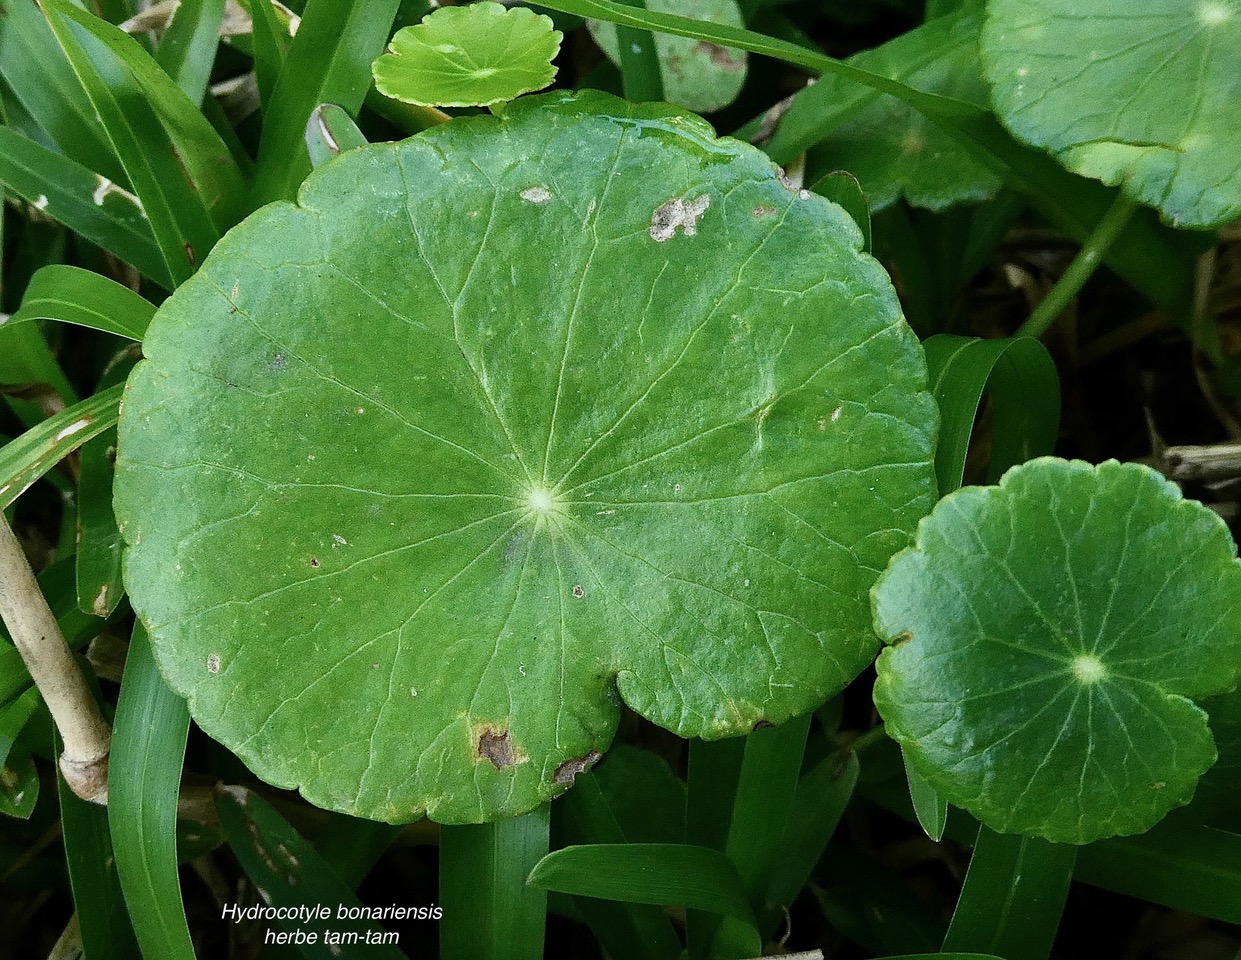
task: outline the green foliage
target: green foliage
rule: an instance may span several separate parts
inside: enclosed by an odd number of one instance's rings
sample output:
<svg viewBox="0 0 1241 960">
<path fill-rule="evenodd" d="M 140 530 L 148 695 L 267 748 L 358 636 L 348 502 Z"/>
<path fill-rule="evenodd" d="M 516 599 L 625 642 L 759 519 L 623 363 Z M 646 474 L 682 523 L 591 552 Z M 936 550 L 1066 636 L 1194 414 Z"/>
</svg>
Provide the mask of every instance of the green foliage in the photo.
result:
<svg viewBox="0 0 1241 960">
<path fill-rule="evenodd" d="M 1084 3 L 1060 0 L 990 0 L 981 46 L 997 114 L 1019 139 L 1053 152 L 1069 169 L 1123 189 L 1133 199 L 1157 207 L 1165 220 L 1178 227 L 1215 227 L 1241 215 L 1241 163 L 1236 150 L 1235 107 L 1241 70 L 1241 8 L 1235 0 L 1166 0 L 1121 11 L 1105 0 Z"/>
<path fill-rule="evenodd" d="M 452 122 L 393 148 L 360 148 L 323 167 L 301 192 L 300 206 L 273 206 L 230 235 L 216 256 L 161 309 L 144 344 L 147 361 L 130 381 L 118 459 L 117 508 L 129 549 L 126 583 L 172 684 L 190 699 L 195 719 L 265 775 L 335 809 L 396 821 L 427 812 L 446 823 L 517 814 L 561 791 L 612 739 L 619 696 L 642 715 L 685 736 L 723 737 L 806 711 L 850 681 L 874 655 L 864 591 L 931 501 L 931 410 L 920 355 L 874 262 L 858 255 L 858 230 L 837 208 L 782 186 L 765 158 L 663 108 L 634 108 L 602 95 L 522 100 L 498 119 Z M 251 420 L 260 414 L 273 432 L 248 443 L 216 427 Z M 368 708 L 336 715 L 337 683 L 347 682 Z M 276 625 L 303 654 L 249 640 Z M 359 322 L 389 348 L 380 355 L 352 336 Z M 310 305 L 336 304 L 307 340 Z M 813 255 L 789 259 L 788 244 L 813 238 Z M 302 437 L 273 460 L 270 436 Z M 733 267 L 704 276 L 703 257 Z M 823 502 L 850 503 L 848 512 L 822 512 Z M 381 265 L 370 256 L 377 243 L 390 253 Z M 322 748 L 302 749 L 307 729 Z M 307 413 L 324 427 L 305 434 Z M 704 377 L 723 389 L 704 397 Z"/>
<path fill-rule="evenodd" d="M 348 956 L 425 954 L 481 960 L 595 955 L 722 960 L 821 947 L 828 956 L 1040 960 L 1075 956 L 1094 933 L 1142 916 L 1135 956 L 1172 910 L 1232 955 L 1241 918 L 1241 717 L 1237 559 L 1223 522 L 1144 466 L 1041 460 L 1045 453 L 1138 459 L 1178 476 L 1202 456 L 1213 474 L 1185 485 L 1226 517 L 1236 515 L 1235 454 L 1208 444 L 1236 434 L 1231 331 L 1238 258 L 1238 1 L 888 0 L 794 4 L 747 0 L 551 0 L 551 7 L 432 6 L 425 0 L 185 0 L 148 9 L 134 0 L 0 0 L 0 501 L 90 689 L 115 721 L 108 810 L 78 800 L 55 774 L 59 745 L 20 630 L 0 631 L 0 883 L 7 935 L 34 956 L 82 949 L 88 958 L 293 955 L 261 940 L 315 924 L 218 920 L 221 904 L 442 906 Z M 338 956 L 322 941 L 299 955 Z"/>
<path fill-rule="evenodd" d="M 747 53 L 706 41 L 656 32 L 654 46 L 664 97 L 670 102 L 699 113 L 713 112 L 728 106 L 736 99 L 746 80 L 748 60 Z M 681 15 L 698 20 L 740 27 L 745 24 L 737 0 L 648 0 L 643 6 L 652 11 Z M 622 51 L 617 32 L 625 29 L 604 21 L 591 20 L 589 24 L 592 36 L 612 62 L 621 63 Z"/>
<path fill-rule="evenodd" d="M 386 53 L 375 60 L 373 71 L 377 88 L 382 94 L 408 103 L 430 106 L 491 106 L 549 86 L 557 74 L 552 62 L 558 52 L 562 36 L 549 19 L 520 6 L 511 9 L 487 0 L 466 6 L 439 8 L 417 25 L 403 28 L 393 37 Z"/>
<path fill-rule="evenodd" d="M 1235 689 L 1241 667 L 1241 571 L 1233 541 L 1217 515 L 1180 495 L 1179 489 L 1145 467 L 1108 462 L 1098 468 L 1044 457 L 1009 471 L 996 488 L 967 488 L 945 498 L 919 527 L 916 546 L 897 556 L 874 590 L 876 630 L 891 643 L 879 659 L 875 703 L 911 763 L 928 782 L 993 828 L 1075 844 L 1148 829 L 1172 808 L 1189 802 L 1199 777 L 1217 758 L 1205 713 L 1191 701 Z"/>
</svg>

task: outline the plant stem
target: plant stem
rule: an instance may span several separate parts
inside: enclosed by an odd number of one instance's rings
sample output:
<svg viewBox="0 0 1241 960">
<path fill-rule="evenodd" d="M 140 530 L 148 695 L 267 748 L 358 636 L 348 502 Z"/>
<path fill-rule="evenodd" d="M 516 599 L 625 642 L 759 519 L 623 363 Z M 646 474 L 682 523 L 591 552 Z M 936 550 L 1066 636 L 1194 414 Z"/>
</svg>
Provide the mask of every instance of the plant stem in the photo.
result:
<svg viewBox="0 0 1241 960">
<path fill-rule="evenodd" d="M 111 733 L 49 606 L 39 587 L 21 546 L 5 518 L 0 512 L 0 614 L 33 679 L 50 711 L 64 744 L 59 766 L 67 784 L 82 799 L 105 804 L 107 793 L 107 774 Z"/>
<path fill-rule="evenodd" d="M 1129 221 L 1136 208 L 1136 203 L 1121 193 L 1115 199 L 1066 271 L 1017 331 L 1016 336 L 1040 337 L 1047 331 L 1081 289 L 1101 262 L 1103 257 Z"/>
</svg>

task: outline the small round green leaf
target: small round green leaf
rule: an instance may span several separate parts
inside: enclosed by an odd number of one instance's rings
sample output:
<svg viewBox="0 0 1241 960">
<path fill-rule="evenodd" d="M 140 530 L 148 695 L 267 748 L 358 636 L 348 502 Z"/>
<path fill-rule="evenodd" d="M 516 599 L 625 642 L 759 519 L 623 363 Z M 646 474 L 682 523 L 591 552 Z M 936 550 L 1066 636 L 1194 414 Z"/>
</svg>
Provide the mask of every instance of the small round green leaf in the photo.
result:
<svg viewBox="0 0 1241 960">
<path fill-rule="evenodd" d="M 397 31 L 387 50 L 372 65 L 378 92 L 397 100 L 423 106 L 491 106 L 550 85 L 558 72 L 552 64 L 563 37 L 548 17 L 519 6 L 509 9 L 491 0 L 484 0 L 464 6 L 439 7 L 420 23 Z"/>
<path fill-rule="evenodd" d="M 1069 170 L 1119 186 L 1131 198 L 1159 209 L 1164 219 L 1175 226 L 1213 227 L 1241 216 L 1241 151 L 1237 150 L 1238 105 L 1241 101 L 1241 0 L 1147 0 L 1119 7 L 1113 0 L 990 0 L 981 40 L 982 56 L 997 115 L 1020 140 L 1050 150 Z"/>
<path fill-rule="evenodd" d="M 1193 701 L 1235 688 L 1241 668 L 1241 567 L 1224 521 L 1149 468 L 1110 461 L 1098 467 L 1044 457 L 1010 470 L 996 487 L 968 487 L 943 499 L 919 527 L 915 546 L 897 554 L 873 591 L 876 630 L 892 644 L 879 657 L 875 700 L 888 729 L 917 771 L 947 798 L 995 829 L 1072 843 L 1141 832 L 1192 797 L 1198 779 L 1217 757 L 1206 715 Z"/>
<path fill-rule="evenodd" d="M 398 144 L 362 145 L 317 168 L 293 204 L 268 205 L 230 233 L 154 318 L 124 404 L 115 503 L 127 542 L 126 582 L 171 685 L 188 698 L 194 719 L 266 778 L 331 809 L 399 822 L 422 814 L 455 823 L 518 814 L 561 792 L 609 746 L 622 703 L 683 736 L 722 737 L 810 710 L 865 668 L 876 651 L 866 594 L 933 500 L 932 441 L 936 420 L 920 348 L 902 318 L 891 286 L 844 211 L 807 191 L 787 190 L 766 156 L 665 105 L 634 106 L 600 93 L 522 98 L 497 117 L 460 118 Z"/>
<path fill-rule="evenodd" d="M 724 108 L 734 101 L 745 84 L 749 57 L 746 52 L 704 41 L 662 33 L 654 33 L 654 43 L 666 100 L 700 113 L 710 113 Z M 680 15 L 703 21 L 737 27 L 746 26 L 737 0 L 646 0 L 644 7 L 653 12 Z M 616 25 L 604 21 L 587 20 L 588 30 L 612 63 L 620 63 Z"/>
</svg>

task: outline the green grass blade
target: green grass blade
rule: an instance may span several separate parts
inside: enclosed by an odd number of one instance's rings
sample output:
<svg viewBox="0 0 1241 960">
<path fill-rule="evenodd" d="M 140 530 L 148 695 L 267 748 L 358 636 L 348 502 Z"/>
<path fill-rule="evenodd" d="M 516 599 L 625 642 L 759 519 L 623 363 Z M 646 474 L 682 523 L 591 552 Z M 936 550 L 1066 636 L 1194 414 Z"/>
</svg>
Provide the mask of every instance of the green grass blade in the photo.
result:
<svg viewBox="0 0 1241 960">
<path fill-rule="evenodd" d="M 309 0 L 264 116 L 254 190 L 254 206 L 276 199 L 291 199 L 311 167 L 302 142 L 307 121 L 314 108 L 321 103 L 335 103 L 351 115 L 357 114 L 371 82 L 371 62 L 381 53 L 401 0 L 356 0 L 350 4 L 332 0 Z"/>
<path fill-rule="evenodd" d="M 85 444 L 80 451 L 78 487 L 78 510 L 76 531 L 75 576 L 79 609 L 94 616 L 106 618 L 116 609 L 124 595 L 122 559 L 123 545 L 112 502 L 117 432 L 114 427 Z M 135 346 L 107 369 L 100 383 L 101 389 L 124 383 L 140 353 Z"/>
<path fill-rule="evenodd" d="M 0 0 L 0 72 L 33 121 L 68 158 L 114 180 L 124 181 L 124 171 L 105 133 L 101 130 L 91 103 L 38 7 L 29 0 Z"/>
<path fill-rule="evenodd" d="M 4 766 L 17 739 L 42 702 L 39 691 L 32 686 L 13 701 L 0 709 L 0 767 Z"/>
<path fill-rule="evenodd" d="M 984 392 L 991 392 L 995 408 L 992 456 L 988 471 L 989 482 L 1011 466 L 1051 452 L 1058 432 L 1060 409 L 1058 374 L 1048 352 L 1039 342 L 1031 338 L 1012 338 L 989 340 L 940 334 L 925 342 L 931 389 L 941 410 L 941 425 L 936 457 L 936 472 L 941 496 L 960 488 L 976 415 Z"/>
<path fill-rule="evenodd" d="M 108 823 L 107 808 L 80 799 L 67 786 L 62 777 L 57 777 L 64 848 L 75 909 L 85 955 L 90 960 L 131 960 L 138 956 L 138 946 L 128 918 L 115 863 Z"/>
<path fill-rule="evenodd" d="M 578 906 L 583 918 L 609 955 L 614 957 L 645 956 L 655 960 L 676 960 L 681 951 L 680 941 L 666 913 L 657 907 L 643 904 L 618 903 L 591 898 L 579 898 Z M 574 839 L 590 844 L 622 844 L 632 841 L 620 823 L 595 773 L 588 772 L 578 776 L 573 788 L 563 801 L 570 822 L 575 826 Z M 634 789 L 641 789 L 641 784 L 633 784 Z"/>
<path fill-rule="evenodd" d="M 108 816 L 117 869 L 135 933 L 145 960 L 193 960 L 194 956 L 180 890 L 176 844 L 176 811 L 189 722 L 186 703 L 168 688 L 156 666 L 145 630 L 136 624 L 127 658 L 115 717 L 108 783 Z"/>
<path fill-rule="evenodd" d="M 156 54 L 156 60 L 193 104 L 200 105 L 206 92 L 219 40 L 219 30 L 224 18 L 225 0 L 181 0 L 163 36 Z"/>
<path fill-rule="evenodd" d="M 1172 908 L 1234 924 L 1241 924 L 1241 834 L 1171 819 L 1143 835 L 1110 840 L 1084 847 L 1080 850 L 1076 877 L 1081 881 Z"/>
<path fill-rule="evenodd" d="M 1078 847 L 1065 844 L 1053 844 L 1041 839 L 995 833 L 984 826 L 980 829 L 963 888 L 943 946 L 944 951 L 991 951 L 1009 960 L 1046 960 L 1051 949 L 1072 877 Z"/>
<path fill-rule="evenodd" d="M 156 308 L 137 293 L 102 275 L 73 266 L 56 264 L 41 268 L 31 279 L 19 308 L 4 329 L 23 321 L 47 319 L 91 328 L 141 342 Z"/>
<path fill-rule="evenodd" d="M 635 101 L 658 102 L 664 99 L 661 68 L 655 45 L 654 35 L 649 31 L 618 25 L 616 29 L 623 93 L 626 99 Z M 644 8 L 645 0 L 620 0 L 630 6 Z"/>
<path fill-rule="evenodd" d="M 32 484 L 50 470 L 62 459 L 83 444 L 116 424 L 123 386 L 118 385 L 95 395 L 42 422 L 0 449 L 0 509 L 7 508 Z"/>
<path fill-rule="evenodd" d="M 283 68 L 292 39 L 286 25 L 278 17 L 270 0 L 248 0 L 247 5 L 252 15 L 253 27 L 253 47 L 255 71 L 261 104 L 264 111 L 268 109 L 281 72 Z"/>
<path fill-rule="evenodd" d="M 173 288 L 169 272 L 154 238 L 150 224 L 136 198 L 80 164 L 5 127 L 0 126 L 0 179 L 10 190 L 83 237 L 108 251 L 166 289 Z"/>
<path fill-rule="evenodd" d="M 315 850 L 336 875 L 352 889 L 356 890 L 401 831 L 403 826 L 360 819 L 342 814 L 330 814 L 328 823 L 315 838 Z"/>
<path fill-rule="evenodd" d="M 545 860 L 549 844 L 550 808 L 545 804 L 525 816 L 485 824 L 441 827 L 440 847 L 440 901 L 443 911 L 440 934 L 442 960 L 538 960 L 542 958 L 546 915 L 546 892 L 540 885 L 527 883 L 527 876 Z"/>
<path fill-rule="evenodd" d="M 745 749 L 725 849 L 726 854 L 736 867 L 744 888 L 752 902 L 761 902 L 770 882 L 782 841 L 789 823 L 789 816 L 805 752 L 810 720 L 809 715 L 789 720 L 778 726 L 757 730 L 745 737 Z"/>
<path fill-rule="evenodd" d="M 327 908 L 332 916 L 307 922 L 300 919 L 274 921 L 289 935 L 303 934 L 303 941 L 295 946 L 307 960 L 337 960 L 342 954 L 340 944 L 326 942 L 326 931 L 358 935 L 366 957 L 378 960 L 404 960 L 405 955 L 395 946 L 397 935 L 368 920 L 336 918 L 339 907 L 354 908 L 363 906 L 347 883 L 339 877 L 307 841 L 258 795 L 239 787 L 223 787 L 216 800 L 221 823 L 231 848 L 268 905 L 279 908 Z"/>
<path fill-rule="evenodd" d="M 905 771 L 914 811 L 919 823 L 929 838 L 937 842 L 942 839 L 947 824 L 948 808 L 947 801 L 911 767 L 902 752 Z"/>
<path fill-rule="evenodd" d="M 0 327 L 0 385 L 36 384 L 46 386 L 65 403 L 75 403 L 78 398 L 38 327 L 17 325 L 11 319 Z M 25 402 L 6 396 L 20 418 L 29 426 L 42 421 L 48 412 L 43 406 L 33 401 Z"/>
<path fill-rule="evenodd" d="M 194 184 L 187 180 L 185 165 L 129 68 L 119 61 L 105 74 L 94 63 L 109 50 L 95 33 L 117 29 L 75 7 L 69 0 L 38 0 L 49 13 L 49 22 L 96 110 L 148 218 L 170 276 L 178 283 L 189 278 L 220 236 L 204 200 Z"/>
<path fill-rule="evenodd" d="M 722 851 L 726 844 L 745 751 L 745 741 L 741 737 L 715 741 L 691 740 L 689 747 L 687 786 L 686 839 L 689 843 Z M 720 923 L 718 914 L 689 909 L 686 916 L 686 934 L 690 955 L 695 960 L 703 960 L 710 955 L 715 935 Z"/>
<path fill-rule="evenodd" d="M 844 814 L 856 786 L 859 774 L 858 756 L 848 748 L 826 757 L 805 774 L 797 785 L 788 817 L 788 827 L 776 856 L 767 891 L 767 899 L 774 904 L 790 906 L 807 882 Z"/>
<path fill-rule="evenodd" d="M 305 132 L 305 143 L 312 167 L 317 167 L 345 151 L 366 144 L 367 140 L 347 112 L 332 104 L 320 104 L 311 113 Z"/>
<path fill-rule="evenodd" d="M 541 860 L 530 875 L 529 882 L 542 889 L 582 896 L 661 906 L 679 906 L 734 918 L 749 926 L 755 926 L 755 919 L 741 879 L 734 864 L 720 851 L 698 846 L 678 844 L 598 844 L 568 847 L 551 853 Z"/>
<path fill-rule="evenodd" d="M 134 38 L 101 19 L 58 0 L 65 15 L 94 40 L 95 57 L 109 64 L 109 82 L 128 96 L 137 96 L 149 105 L 149 110 L 134 110 L 135 119 L 150 129 L 153 141 L 171 156 L 157 167 L 179 172 L 177 189 L 171 194 L 186 203 L 196 197 L 209 209 L 217 229 L 222 233 L 244 216 L 247 185 L 232 148 L 193 102 Z M 130 163 L 130 159 L 122 155 L 122 162 Z"/>
</svg>

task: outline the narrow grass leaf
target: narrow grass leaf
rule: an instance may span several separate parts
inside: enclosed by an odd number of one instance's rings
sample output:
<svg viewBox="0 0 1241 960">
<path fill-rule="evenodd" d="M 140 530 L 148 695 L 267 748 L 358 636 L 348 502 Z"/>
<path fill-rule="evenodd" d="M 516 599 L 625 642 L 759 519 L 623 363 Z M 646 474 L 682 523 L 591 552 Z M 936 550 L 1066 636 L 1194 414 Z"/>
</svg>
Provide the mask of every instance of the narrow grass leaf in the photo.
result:
<svg viewBox="0 0 1241 960">
<path fill-rule="evenodd" d="M 305 132 L 305 142 L 312 167 L 317 167 L 344 151 L 366 144 L 367 140 L 348 113 L 333 104 L 321 104 L 312 111 Z"/>
<path fill-rule="evenodd" d="M 135 341 L 141 341 L 156 309 L 150 302 L 128 288 L 102 275 L 77 267 L 61 264 L 54 264 L 42 268 L 32 277 L 18 310 L 10 319 L 7 326 L 34 319 L 48 319 L 111 333 Z M 5 335 L 0 328 L 0 339 Z"/>
<path fill-rule="evenodd" d="M 755 924 L 754 916 L 741 879 L 734 864 L 720 851 L 686 844 L 597 844 L 569 847 L 547 854 L 530 875 L 529 882 L 542 889 L 583 896 L 663 906 L 678 906 L 735 918 L 750 926 Z"/>
<path fill-rule="evenodd" d="M 582 917 L 610 956 L 647 956 L 655 960 L 674 960 L 681 952 L 680 941 L 666 913 L 658 907 L 646 904 L 620 903 L 587 897 L 577 898 L 577 905 Z M 582 840 L 589 844 L 622 844 L 634 842 L 636 838 L 626 833 L 595 771 L 578 775 L 577 781 L 564 800 L 565 808 L 572 827 L 571 834 L 574 841 Z M 639 782 L 628 786 L 645 798 L 651 794 Z M 607 762 L 611 763 L 614 758 L 610 755 Z"/>
<path fill-rule="evenodd" d="M 0 125 L 0 181 L 16 194 L 65 226 L 108 251 L 166 289 L 172 289 L 171 276 L 155 241 L 151 226 L 137 197 L 117 186 L 113 181 L 6 127 Z"/>
<path fill-rule="evenodd" d="M 39 691 L 32 686 L 9 704 L 0 709 L 0 768 L 5 765 L 18 737 L 42 702 Z"/>
<path fill-rule="evenodd" d="M 440 842 L 440 902 L 444 912 L 439 931 L 442 960 L 540 960 L 543 956 L 546 904 L 545 888 L 526 880 L 539 863 L 545 862 L 549 845 L 550 808 L 545 804 L 524 816 L 475 825 L 442 826 Z"/>
<path fill-rule="evenodd" d="M 57 777 L 64 849 L 75 910 L 85 955 L 90 960 L 132 960 L 140 954 L 127 913 L 119 882 L 109 830 L 107 808 L 79 799 L 61 777 Z"/>
<path fill-rule="evenodd" d="M 990 483 L 1011 466 L 1051 452 L 1058 432 L 1060 409 L 1058 374 L 1046 348 L 1033 338 L 982 339 L 941 334 L 927 340 L 925 344 L 931 388 L 941 412 L 940 436 L 936 458 L 936 472 L 941 497 L 961 486 L 974 423 L 983 394 L 990 391 L 994 405 L 994 424 L 991 459 L 986 474 Z"/>
<path fill-rule="evenodd" d="M 219 30 L 224 18 L 225 0 L 180 0 L 156 52 L 156 60 L 193 104 L 201 105 L 209 81 L 219 41 Z"/>
<path fill-rule="evenodd" d="M 212 214 L 216 226 L 222 233 L 244 215 L 246 182 L 234 151 L 199 108 L 134 38 L 103 20 L 72 6 L 63 8 L 65 14 L 94 39 L 97 59 L 109 58 L 111 83 L 130 95 L 138 95 L 148 103 L 163 132 L 152 130 L 152 134 L 175 163 L 179 178 L 191 194 L 197 194 Z M 145 110 L 138 117 L 146 124 L 149 117 Z M 206 100 L 203 106 L 209 110 L 215 100 Z"/>
<path fill-rule="evenodd" d="M 292 38 L 286 25 L 278 17 L 270 0 L 248 0 L 247 5 L 251 13 L 253 28 L 252 32 L 254 65 L 261 104 L 265 112 L 269 110 L 271 99 L 283 67 Z"/>
<path fill-rule="evenodd" d="M 339 960 L 341 945 L 327 942 L 326 931 L 359 937 L 356 942 L 365 946 L 365 955 L 376 960 L 404 960 L 405 956 L 395 945 L 399 936 L 366 919 L 338 918 L 339 909 L 357 910 L 363 906 L 348 884 L 341 879 L 306 840 L 265 801 L 250 790 L 228 786 L 221 788 L 216 801 L 221 823 L 230 846 L 250 878 L 269 905 L 279 908 L 328 906 L 333 913 L 330 921 L 321 925 L 296 919 L 275 921 L 289 933 L 317 934 L 312 942 L 297 943 L 297 950 L 309 960 Z"/>
<path fill-rule="evenodd" d="M 663 101 L 664 97 L 661 69 L 653 32 L 619 25 L 616 29 L 623 93 L 627 99 L 638 101 Z M 627 5 L 643 9 L 646 5 L 644 0 L 621 0 Z"/>
<path fill-rule="evenodd" d="M 837 827 L 853 794 L 859 775 L 858 755 L 847 749 L 830 755 L 810 769 L 797 784 L 788 818 L 788 826 L 774 861 L 766 894 L 767 901 L 789 907 L 808 881 Z"/>
<path fill-rule="evenodd" d="M 302 142 L 305 125 L 313 109 L 321 103 L 333 103 L 355 116 L 371 83 L 371 64 L 385 46 L 400 0 L 360 0 L 347 4 L 332 0 L 309 0 L 264 116 L 253 200 L 255 206 L 277 199 L 292 199 L 310 167 Z"/>
<path fill-rule="evenodd" d="M 55 466 L 63 458 L 86 442 L 116 424 L 123 386 L 118 385 L 78 403 L 32 428 L 0 449 L 0 509 L 7 508 L 32 484 Z"/>
<path fill-rule="evenodd" d="M 0 0 L 0 72 L 30 117 L 66 157 L 115 180 L 124 180 L 124 171 L 106 135 L 99 125 L 92 105 L 39 8 L 29 0 Z"/>
<path fill-rule="evenodd" d="M 11 319 L 0 324 L 0 384 L 9 385 L 31 384 L 44 386 L 56 394 L 64 403 L 74 403 L 78 398 L 43 336 L 42 332 L 35 326 L 22 326 Z M 41 420 L 47 411 L 40 408 L 32 414 Z"/>
<path fill-rule="evenodd" d="M 760 902 L 769 884 L 780 847 L 790 821 L 789 817 L 806 747 L 810 717 L 807 715 L 789 720 L 779 726 L 757 730 L 745 737 L 745 749 L 725 849 L 726 854 L 736 867 L 744 888 L 752 902 Z"/>
<path fill-rule="evenodd" d="M 77 502 L 76 547 L 76 584 L 79 609 L 96 617 L 108 617 L 117 607 L 124 595 L 122 572 L 123 544 L 112 503 L 117 435 L 115 426 L 82 446 L 80 453 Z M 100 384 L 101 389 L 122 384 L 141 353 L 136 346 L 121 355 L 105 372 Z"/>
<path fill-rule="evenodd" d="M 136 43 L 109 25 L 74 6 L 67 0 L 38 0 L 49 13 L 49 22 L 95 107 L 146 214 L 171 277 L 178 283 L 189 278 L 220 236 L 198 186 L 187 178 L 187 167 L 149 103 L 147 95 L 125 63 L 112 63 L 106 73 L 98 68 L 92 55 L 108 48 L 96 34 L 114 30 L 130 43 Z"/>
<path fill-rule="evenodd" d="M 1076 877 L 1081 881 L 1154 903 L 1232 924 L 1241 924 L 1241 834 L 1171 818 L 1143 835 L 1116 839 L 1080 848 Z"/>
<path fill-rule="evenodd" d="M 920 825 L 929 838 L 937 842 L 942 839 L 947 822 L 948 810 L 947 802 L 905 759 L 902 753 L 913 809 Z"/>
<path fill-rule="evenodd" d="M 745 741 L 739 737 L 713 741 L 695 739 L 690 742 L 687 781 L 686 839 L 688 843 L 723 851 L 726 844 L 745 751 Z M 710 955 L 715 935 L 720 922 L 718 915 L 712 912 L 688 909 L 686 915 L 686 934 L 690 955 L 695 960 L 703 960 Z"/>
<path fill-rule="evenodd" d="M 356 889 L 402 830 L 403 826 L 362 819 L 342 814 L 329 814 L 328 822 L 316 836 L 314 846 L 318 855 L 351 890 Z"/>
<path fill-rule="evenodd" d="M 1050 952 L 1072 879 L 1077 847 L 1067 844 L 1053 844 L 1039 838 L 1000 834 L 981 826 L 964 885 L 943 946 L 944 951 L 977 950 L 996 953 L 1008 960 L 1046 960 Z"/>
<path fill-rule="evenodd" d="M 127 657 L 114 723 L 108 787 L 108 816 L 119 878 L 137 939 L 146 960 L 193 960 L 195 955 L 190 939 L 179 882 L 176 843 L 176 812 L 189 720 L 185 702 L 168 688 L 155 664 L 145 629 L 136 623 Z"/>
</svg>

